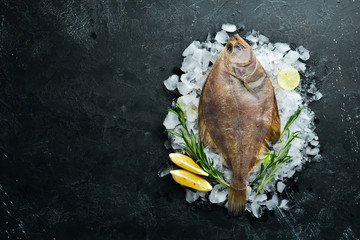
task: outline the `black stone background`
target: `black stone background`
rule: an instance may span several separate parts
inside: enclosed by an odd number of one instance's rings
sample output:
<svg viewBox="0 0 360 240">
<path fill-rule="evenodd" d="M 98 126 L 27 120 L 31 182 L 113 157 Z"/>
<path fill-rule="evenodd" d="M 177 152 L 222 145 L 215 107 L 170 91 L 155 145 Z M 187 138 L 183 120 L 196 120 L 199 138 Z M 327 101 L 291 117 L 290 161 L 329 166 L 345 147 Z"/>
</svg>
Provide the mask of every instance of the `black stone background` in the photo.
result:
<svg viewBox="0 0 360 240">
<path fill-rule="evenodd" d="M 237 1 L 171 0 L 146 1 L 142 0 L 52 0 L 0 0 L 0 239 L 360 239 L 359 143 L 360 139 L 359 42 L 360 0 Z M 308 163 L 286 190 L 283 197 L 290 199 L 291 211 L 267 212 L 259 221 L 247 214 L 237 218 L 229 217 L 224 208 L 216 205 L 188 204 L 184 198 L 184 190 L 169 177 L 158 179 L 157 170 L 168 160 L 162 124 L 166 110 L 177 95 L 164 89 L 163 81 L 173 73 L 178 73 L 182 61 L 181 52 L 194 40 L 205 40 L 208 32 L 214 34 L 226 22 L 246 25 L 241 35 L 254 29 L 268 36 L 272 42 L 285 42 L 304 46 L 312 52 L 308 66 L 316 73 L 316 84 L 325 97 L 310 105 L 316 114 L 317 127 L 323 159 L 320 163 Z"/>
</svg>

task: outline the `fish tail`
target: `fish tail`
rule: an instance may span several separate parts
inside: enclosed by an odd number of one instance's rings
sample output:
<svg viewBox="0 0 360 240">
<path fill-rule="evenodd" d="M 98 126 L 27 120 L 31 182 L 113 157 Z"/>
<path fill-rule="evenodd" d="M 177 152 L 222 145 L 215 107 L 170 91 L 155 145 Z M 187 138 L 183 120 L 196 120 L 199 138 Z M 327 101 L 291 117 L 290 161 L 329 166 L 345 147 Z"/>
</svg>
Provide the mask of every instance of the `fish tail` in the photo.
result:
<svg viewBox="0 0 360 240">
<path fill-rule="evenodd" d="M 240 189 L 236 189 L 230 186 L 228 198 L 228 211 L 229 215 L 236 216 L 240 213 L 241 214 L 243 213 L 245 208 L 246 202 L 246 188 L 244 189 L 238 190 Z"/>
</svg>

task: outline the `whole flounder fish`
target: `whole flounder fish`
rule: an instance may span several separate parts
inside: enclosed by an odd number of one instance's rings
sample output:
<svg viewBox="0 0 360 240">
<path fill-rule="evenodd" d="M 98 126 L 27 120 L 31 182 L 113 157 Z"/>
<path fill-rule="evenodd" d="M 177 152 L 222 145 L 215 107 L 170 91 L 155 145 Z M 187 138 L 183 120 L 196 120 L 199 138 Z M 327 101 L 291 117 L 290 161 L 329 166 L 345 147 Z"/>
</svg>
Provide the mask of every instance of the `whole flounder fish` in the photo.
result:
<svg viewBox="0 0 360 240">
<path fill-rule="evenodd" d="M 232 172 L 232 176 L 228 198 L 228 213 L 235 216 L 244 210 L 246 203 L 247 176 L 261 160 L 259 156 L 269 147 L 267 141 L 274 143 L 279 140 L 281 124 L 279 116 L 273 87 L 263 68 L 256 58 L 251 47 L 237 34 L 231 37 L 214 64 L 204 84 L 200 99 L 198 120 L 200 141 L 204 144 L 219 150 Z"/>
</svg>

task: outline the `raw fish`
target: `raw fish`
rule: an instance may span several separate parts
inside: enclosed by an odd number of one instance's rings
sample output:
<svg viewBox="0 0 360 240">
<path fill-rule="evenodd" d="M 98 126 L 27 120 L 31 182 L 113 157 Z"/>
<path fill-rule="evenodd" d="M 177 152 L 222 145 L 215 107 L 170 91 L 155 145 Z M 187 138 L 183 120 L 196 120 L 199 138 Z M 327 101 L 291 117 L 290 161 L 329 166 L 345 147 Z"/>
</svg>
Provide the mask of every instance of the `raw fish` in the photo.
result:
<svg viewBox="0 0 360 240">
<path fill-rule="evenodd" d="M 263 68 L 256 58 L 251 47 L 237 34 L 230 38 L 214 64 L 204 84 L 200 98 L 198 114 L 199 135 L 202 143 L 219 150 L 232 172 L 232 176 L 228 198 L 228 213 L 235 216 L 244 210 L 246 203 L 247 176 L 261 160 L 260 156 L 268 147 L 268 142 L 274 143 L 279 140 L 281 124 L 273 87 Z"/>
</svg>

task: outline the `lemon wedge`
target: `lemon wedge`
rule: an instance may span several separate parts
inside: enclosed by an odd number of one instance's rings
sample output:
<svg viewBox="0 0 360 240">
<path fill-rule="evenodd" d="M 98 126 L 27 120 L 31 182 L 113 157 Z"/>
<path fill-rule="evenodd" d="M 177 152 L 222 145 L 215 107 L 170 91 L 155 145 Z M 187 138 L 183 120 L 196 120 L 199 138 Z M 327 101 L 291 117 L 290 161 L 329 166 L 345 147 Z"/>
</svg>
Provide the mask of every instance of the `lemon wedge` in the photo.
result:
<svg viewBox="0 0 360 240">
<path fill-rule="evenodd" d="M 212 190 L 212 187 L 210 183 L 204 179 L 188 171 L 180 169 L 176 170 L 174 170 L 170 171 L 171 174 L 174 180 L 181 185 L 192 188 L 199 191 L 208 192 Z"/>
<path fill-rule="evenodd" d="M 300 81 L 300 77 L 299 73 L 295 68 L 291 67 L 285 67 L 278 72 L 277 77 L 277 82 L 278 84 L 282 89 L 290 91 L 290 90 L 294 90 L 299 85 Z"/>
<path fill-rule="evenodd" d="M 191 158 L 185 155 L 178 153 L 172 153 L 168 155 L 172 162 L 173 162 L 178 166 L 191 172 L 196 174 L 205 176 L 209 176 L 210 175 L 203 170 L 202 170 L 199 165 L 194 162 Z"/>
</svg>

